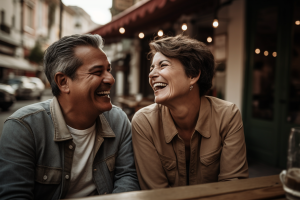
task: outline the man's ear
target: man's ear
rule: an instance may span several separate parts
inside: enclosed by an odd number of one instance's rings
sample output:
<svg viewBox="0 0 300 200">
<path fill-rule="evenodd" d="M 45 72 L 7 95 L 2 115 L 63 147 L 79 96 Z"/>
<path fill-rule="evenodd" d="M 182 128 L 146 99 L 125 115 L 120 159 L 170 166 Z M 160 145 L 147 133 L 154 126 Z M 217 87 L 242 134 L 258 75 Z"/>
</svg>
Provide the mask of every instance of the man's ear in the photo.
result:
<svg viewBox="0 0 300 200">
<path fill-rule="evenodd" d="M 190 84 L 193 85 L 196 83 L 197 83 L 198 79 L 199 80 L 201 74 L 201 70 L 198 75 L 194 77 L 189 78 L 191 79 Z"/>
<path fill-rule="evenodd" d="M 70 92 L 68 78 L 66 75 L 61 72 L 58 72 L 56 73 L 54 78 L 57 85 L 62 93 L 66 93 L 68 94 Z"/>
</svg>

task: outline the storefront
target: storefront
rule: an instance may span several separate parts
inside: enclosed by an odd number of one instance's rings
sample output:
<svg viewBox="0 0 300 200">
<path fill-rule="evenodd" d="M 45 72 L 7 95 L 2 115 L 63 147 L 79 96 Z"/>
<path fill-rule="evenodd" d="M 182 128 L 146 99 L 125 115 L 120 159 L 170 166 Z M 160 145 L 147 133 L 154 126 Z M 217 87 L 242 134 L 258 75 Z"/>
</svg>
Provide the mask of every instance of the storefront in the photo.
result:
<svg viewBox="0 0 300 200">
<path fill-rule="evenodd" d="M 300 13 L 299 0 L 284 1 L 280 0 L 276 1 L 218 0 L 211 1 L 197 0 L 186 1 L 182 0 L 147 0 L 141 1 L 113 18 L 111 22 L 91 32 L 100 35 L 106 40 L 107 47 L 122 43 L 125 38 L 130 47 L 125 48 L 124 55 L 129 53 L 131 59 L 128 63 L 126 70 L 127 79 L 122 78 L 122 84 L 128 84 L 126 95 L 124 90 L 123 95 L 134 98 L 141 96 L 145 99 L 152 100 L 153 92 L 148 83 L 148 77 L 150 62 L 146 57 L 149 50 L 148 42 L 160 34 L 173 36 L 179 34 L 188 35 L 207 44 L 215 57 L 217 64 L 213 87 L 209 94 L 235 103 L 241 110 L 243 116 L 248 155 L 271 165 L 284 168 L 286 164 L 287 143 L 290 127 L 300 126 Z M 211 25 L 217 17 L 219 25 L 216 29 Z M 116 77 L 116 85 L 118 85 L 118 77 Z"/>
</svg>

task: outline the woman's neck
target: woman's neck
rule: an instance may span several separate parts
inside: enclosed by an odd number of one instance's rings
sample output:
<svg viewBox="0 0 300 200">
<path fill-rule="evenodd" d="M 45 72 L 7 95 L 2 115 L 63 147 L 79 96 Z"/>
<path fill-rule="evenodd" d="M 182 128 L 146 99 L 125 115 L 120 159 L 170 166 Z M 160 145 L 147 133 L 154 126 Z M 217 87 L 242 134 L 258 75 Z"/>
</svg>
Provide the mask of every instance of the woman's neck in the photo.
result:
<svg viewBox="0 0 300 200">
<path fill-rule="evenodd" d="M 191 98 L 189 98 L 181 99 L 180 104 L 178 101 L 175 105 L 177 106 L 168 106 L 169 109 L 172 117 L 178 130 L 178 131 L 189 132 L 192 134 L 195 128 L 198 119 L 200 106 L 201 102 L 199 95 L 196 95 Z"/>
</svg>

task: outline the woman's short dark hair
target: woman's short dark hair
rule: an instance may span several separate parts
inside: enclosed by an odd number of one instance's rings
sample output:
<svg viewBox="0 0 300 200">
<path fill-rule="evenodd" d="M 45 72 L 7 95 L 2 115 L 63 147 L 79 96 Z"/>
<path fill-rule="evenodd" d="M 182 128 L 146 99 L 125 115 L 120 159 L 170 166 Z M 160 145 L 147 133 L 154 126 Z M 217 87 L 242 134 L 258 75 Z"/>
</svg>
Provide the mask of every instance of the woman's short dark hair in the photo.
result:
<svg viewBox="0 0 300 200">
<path fill-rule="evenodd" d="M 149 43 L 150 49 L 149 55 L 151 60 L 152 60 L 156 52 L 160 52 L 165 56 L 171 58 L 175 58 L 179 60 L 184 66 L 185 72 L 188 77 L 196 77 L 201 72 L 200 78 L 197 82 L 200 92 L 200 96 L 205 95 L 212 86 L 212 81 L 214 73 L 215 64 L 214 57 L 211 52 L 205 44 L 195 39 L 190 38 L 189 36 L 178 35 L 174 37 L 167 37 L 155 39 Z"/>
</svg>

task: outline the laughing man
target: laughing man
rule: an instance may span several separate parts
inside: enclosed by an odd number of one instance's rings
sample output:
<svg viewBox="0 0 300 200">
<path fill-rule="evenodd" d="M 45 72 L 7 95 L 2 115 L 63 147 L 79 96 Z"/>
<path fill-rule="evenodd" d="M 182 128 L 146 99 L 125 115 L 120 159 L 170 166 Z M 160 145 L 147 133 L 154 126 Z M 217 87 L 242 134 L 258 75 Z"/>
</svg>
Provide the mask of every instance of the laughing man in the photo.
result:
<svg viewBox="0 0 300 200">
<path fill-rule="evenodd" d="M 134 163 L 131 139 L 131 127 L 126 115 L 120 108 L 112 106 L 109 95 L 110 90 L 115 81 L 111 73 L 111 66 L 102 48 L 102 38 L 97 35 L 74 35 L 64 37 L 50 46 L 45 53 L 44 60 L 45 74 L 52 87 L 53 99 L 27 106 L 17 111 L 6 120 L 0 140 L 0 199 L 52 199 L 71 198 L 139 190 L 139 186 Z"/>
</svg>

